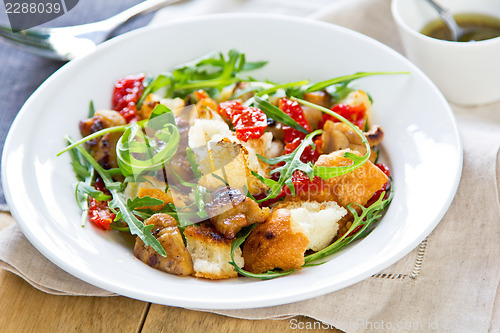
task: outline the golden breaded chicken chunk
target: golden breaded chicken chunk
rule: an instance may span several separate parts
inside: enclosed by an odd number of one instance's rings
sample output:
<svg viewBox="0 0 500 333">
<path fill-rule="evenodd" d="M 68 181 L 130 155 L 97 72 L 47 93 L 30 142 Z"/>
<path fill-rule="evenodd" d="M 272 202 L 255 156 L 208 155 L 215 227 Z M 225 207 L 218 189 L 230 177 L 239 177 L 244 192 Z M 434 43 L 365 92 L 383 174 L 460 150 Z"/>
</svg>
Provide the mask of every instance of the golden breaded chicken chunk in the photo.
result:
<svg viewBox="0 0 500 333">
<path fill-rule="evenodd" d="M 248 237 L 243 248 L 243 256 L 245 263 L 245 269 L 253 273 L 262 273 L 277 268 L 284 270 L 295 269 L 300 269 L 304 262 L 304 253 L 310 241 L 300 226 L 291 217 L 291 212 L 287 209 L 276 209 L 266 221 L 256 227 Z"/>
<path fill-rule="evenodd" d="M 360 205 L 365 206 L 368 200 L 390 180 L 378 167 L 368 160 L 362 166 L 347 174 L 328 179 L 324 181 L 325 185 L 315 192 L 300 193 L 299 196 L 302 200 L 313 200 L 321 202 L 334 200 L 341 206 L 345 207 L 350 203 L 356 203 Z M 326 155 L 321 155 L 314 166 L 324 166 L 328 167 L 341 166 L 347 166 L 353 164 L 350 159 L 343 157 L 344 152 L 351 150 L 339 150 Z M 359 155 L 357 152 L 351 151 L 352 152 Z"/>
</svg>

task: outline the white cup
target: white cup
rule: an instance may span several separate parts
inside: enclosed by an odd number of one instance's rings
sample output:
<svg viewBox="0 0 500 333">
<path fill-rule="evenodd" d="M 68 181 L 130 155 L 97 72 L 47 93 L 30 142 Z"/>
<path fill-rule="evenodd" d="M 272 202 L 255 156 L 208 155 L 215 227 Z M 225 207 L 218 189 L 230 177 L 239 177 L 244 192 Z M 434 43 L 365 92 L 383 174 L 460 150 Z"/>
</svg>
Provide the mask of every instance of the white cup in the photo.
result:
<svg viewBox="0 0 500 333">
<path fill-rule="evenodd" d="M 421 29 L 429 22 L 440 17 L 436 11 L 424 0 L 392 0 L 392 14 L 397 24 L 407 57 L 425 72 L 450 102 L 463 105 L 477 105 L 489 103 L 500 100 L 500 37 L 476 42 L 454 42 L 441 40 L 429 37 L 420 33 Z M 500 0 L 438 0 L 443 7 L 449 8 L 452 14 L 472 13 L 479 14 L 484 14 L 500 18 Z"/>
</svg>

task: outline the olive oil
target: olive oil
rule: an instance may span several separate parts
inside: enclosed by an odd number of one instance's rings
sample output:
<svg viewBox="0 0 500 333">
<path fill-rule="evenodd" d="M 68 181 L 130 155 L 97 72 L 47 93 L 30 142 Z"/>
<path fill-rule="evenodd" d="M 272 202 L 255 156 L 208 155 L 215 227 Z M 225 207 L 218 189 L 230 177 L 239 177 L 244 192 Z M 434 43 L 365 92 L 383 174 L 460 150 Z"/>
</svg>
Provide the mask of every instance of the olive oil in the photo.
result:
<svg viewBox="0 0 500 333">
<path fill-rule="evenodd" d="M 486 40 L 500 36 L 500 19 L 492 16 L 480 14 L 456 14 L 454 17 L 458 25 L 463 28 L 469 31 L 457 41 L 459 42 L 466 42 Z M 433 38 L 451 41 L 451 32 L 441 19 L 437 19 L 425 25 L 421 32 L 423 34 Z"/>
</svg>

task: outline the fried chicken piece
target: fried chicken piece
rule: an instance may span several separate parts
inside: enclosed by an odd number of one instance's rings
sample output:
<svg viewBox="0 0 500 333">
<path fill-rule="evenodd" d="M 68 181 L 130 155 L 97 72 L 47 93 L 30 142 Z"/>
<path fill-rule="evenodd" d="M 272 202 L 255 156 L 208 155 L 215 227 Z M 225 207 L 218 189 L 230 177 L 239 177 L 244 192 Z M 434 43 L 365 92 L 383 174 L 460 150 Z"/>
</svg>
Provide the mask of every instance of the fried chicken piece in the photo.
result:
<svg viewBox="0 0 500 333">
<path fill-rule="evenodd" d="M 336 201 L 340 206 L 345 207 L 350 203 L 356 203 L 364 207 L 369 199 L 390 179 L 375 165 L 370 161 L 368 161 L 358 168 L 346 174 L 325 180 L 323 185 L 319 190 L 300 193 L 296 196 L 300 200 L 311 200 L 320 202 L 329 201 Z M 314 165 L 317 166 L 334 167 L 339 166 L 350 166 L 353 162 L 342 155 L 346 152 L 351 150 L 339 150 L 326 155 L 321 155 Z M 358 152 L 350 151 L 356 154 L 360 155 Z"/>
<path fill-rule="evenodd" d="M 231 259 L 231 240 L 227 239 L 212 226 L 208 224 L 194 225 L 186 227 L 184 233 L 187 243 L 187 248 L 193 258 L 194 268 L 194 276 L 212 279 L 217 279 L 236 278 L 238 275 L 233 266 L 229 262 Z M 236 264 L 241 268 L 244 263 L 241 253 L 241 249 L 238 248 L 234 254 Z"/>
<path fill-rule="evenodd" d="M 242 228 L 251 224 L 264 222 L 269 216 L 269 208 L 266 207 L 262 208 L 253 200 L 243 195 L 242 191 L 228 187 L 223 187 L 212 193 L 210 202 L 206 206 L 207 213 L 214 227 L 228 239 L 233 239 L 237 233 Z"/>
<path fill-rule="evenodd" d="M 300 226 L 291 217 L 291 212 L 287 209 L 276 209 L 266 221 L 255 228 L 248 237 L 245 242 L 243 249 L 243 256 L 245 263 L 245 270 L 255 273 L 262 273 L 277 268 L 284 270 L 295 269 L 300 269 L 304 262 L 304 253 L 309 244 L 309 240 Z"/>
<path fill-rule="evenodd" d="M 145 225 L 154 225 L 151 232 L 160 243 L 163 248 L 166 252 L 166 257 L 161 256 L 151 246 L 146 246 L 141 239 L 137 237 L 134 249 L 134 255 L 141 261 L 154 268 L 170 273 L 183 276 L 187 276 L 193 274 L 193 264 L 191 256 L 185 246 L 180 232 L 177 226 L 177 221 L 170 215 L 162 213 L 152 215 L 146 222 Z"/>
</svg>

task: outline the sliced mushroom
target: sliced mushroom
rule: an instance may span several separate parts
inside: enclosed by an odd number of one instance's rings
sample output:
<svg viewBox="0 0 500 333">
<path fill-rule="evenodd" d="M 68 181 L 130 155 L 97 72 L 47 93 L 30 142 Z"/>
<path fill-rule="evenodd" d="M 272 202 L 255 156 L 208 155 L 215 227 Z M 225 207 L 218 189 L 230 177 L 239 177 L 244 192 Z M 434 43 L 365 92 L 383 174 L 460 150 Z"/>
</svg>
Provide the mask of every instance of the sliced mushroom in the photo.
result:
<svg viewBox="0 0 500 333">
<path fill-rule="evenodd" d="M 166 257 L 161 256 L 151 246 L 146 246 L 140 238 L 137 238 L 134 249 L 134 255 L 140 260 L 152 267 L 166 272 L 183 276 L 187 276 L 193 274 L 193 264 L 191 256 L 186 248 L 179 230 L 177 226 L 177 221 L 170 215 L 162 213 L 152 215 L 145 224 L 154 226 L 151 232 L 161 245 L 166 252 Z"/>
<path fill-rule="evenodd" d="M 116 144 L 121 136 L 121 133 L 109 133 L 91 140 L 87 142 L 92 155 L 97 162 L 106 169 L 114 168 L 118 167 L 116 157 Z M 119 112 L 111 110 L 101 110 L 96 112 L 94 116 L 86 120 L 80 122 L 79 126 L 82 136 L 88 136 L 103 129 L 126 124 L 125 119 L 121 116 Z"/>
<path fill-rule="evenodd" d="M 384 133 L 381 127 L 377 125 L 371 127 L 369 131 L 364 133 L 371 147 L 373 147 L 379 145 L 383 139 L 384 135 Z"/>
<path fill-rule="evenodd" d="M 304 95 L 304 100 L 318 105 L 329 109 L 330 101 L 330 96 L 326 92 L 322 91 L 306 93 Z M 318 125 L 321 120 L 323 116 L 322 111 L 312 107 L 306 106 L 302 106 L 306 120 L 307 120 L 313 130 L 317 129 Z"/>
<path fill-rule="evenodd" d="M 328 154 L 332 152 L 349 148 L 349 149 L 357 151 L 363 155 L 366 154 L 366 148 L 363 143 L 363 139 L 354 131 L 347 125 L 343 123 L 337 122 L 333 122 L 329 120 L 324 124 L 322 139 L 322 145 L 321 150 L 324 154 Z"/>
<path fill-rule="evenodd" d="M 212 223 L 217 230 L 224 235 L 225 238 L 231 239 L 235 237 L 237 232 L 246 226 L 256 223 L 261 223 L 265 221 L 269 215 L 269 208 L 260 208 L 258 204 L 251 199 L 244 196 L 242 192 L 236 189 L 227 186 L 219 189 L 212 193 L 211 200 L 206 206 L 207 213 Z"/>
</svg>

